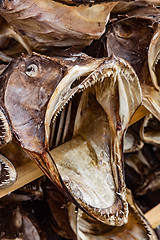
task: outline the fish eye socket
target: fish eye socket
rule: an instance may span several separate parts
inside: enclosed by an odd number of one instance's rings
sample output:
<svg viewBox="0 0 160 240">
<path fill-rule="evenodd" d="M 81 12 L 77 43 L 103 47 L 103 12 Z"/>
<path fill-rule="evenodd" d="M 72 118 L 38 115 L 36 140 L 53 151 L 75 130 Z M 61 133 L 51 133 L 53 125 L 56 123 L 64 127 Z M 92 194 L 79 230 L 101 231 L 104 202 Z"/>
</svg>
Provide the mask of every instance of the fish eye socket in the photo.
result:
<svg viewBox="0 0 160 240">
<path fill-rule="evenodd" d="M 25 72 L 29 77 L 35 77 L 38 73 L 38 68 L 36 64 L 30 64 L 27 68 Z"/>
</svg>

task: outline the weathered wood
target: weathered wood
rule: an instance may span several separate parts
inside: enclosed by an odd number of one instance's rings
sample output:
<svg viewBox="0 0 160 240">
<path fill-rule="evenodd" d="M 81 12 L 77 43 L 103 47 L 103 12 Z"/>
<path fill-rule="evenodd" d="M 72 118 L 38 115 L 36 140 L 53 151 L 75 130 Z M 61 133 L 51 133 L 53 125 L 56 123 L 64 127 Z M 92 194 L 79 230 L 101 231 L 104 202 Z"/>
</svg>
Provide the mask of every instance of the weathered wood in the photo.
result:
<svg viewBox="0 0 160 240">
<path fill-rule="evenodd" d="M 159 224 L 160 226 L 160 202 L 158 205 L 153 208 L 145 214 L 146 219 L 147 219 L 153 228 L 156 228 Z"/>
<path fill-rule="evenodd" d="M 135 113 L 132 118 L 130 122 L 130 126 L 131 125 L 138 121 L 148 114 L 149 114 L 148 110 L 142 106 L 140 106 Z"/>
</svg>

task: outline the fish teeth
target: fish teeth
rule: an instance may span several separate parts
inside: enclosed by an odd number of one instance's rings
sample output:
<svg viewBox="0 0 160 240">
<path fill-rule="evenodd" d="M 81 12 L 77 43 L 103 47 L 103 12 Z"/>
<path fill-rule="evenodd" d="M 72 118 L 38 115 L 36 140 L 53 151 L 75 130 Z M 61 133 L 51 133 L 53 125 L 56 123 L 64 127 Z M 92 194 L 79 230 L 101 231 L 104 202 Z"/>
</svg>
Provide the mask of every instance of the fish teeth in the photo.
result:
<svg viewBox="0 0 160 240">
<path fill-rule="evenodd" d="M 61 112 L 64 108 L 69 102 L 77 92 L 81 92 L 97 83 L 98 82 L 103 82 L 106 77 L 110 77 L 113 73 L 113 70 L 110 71 L 105 74 L 104 73 L 103 69 L 98 69 L 98 71 L 97 72 L 93 72 L 93 74 L 91 74 L 88 78 L 88 80 L 84 82 L 79 84 L 76 89 L 71 95 L 59 109 L 58 112 L 57 112 L 52 120 L 52 123 L 54 123 L 57 117 Z M 77 77 L 77 79 L 80 79 L 80 77 Z M 102 76 L 99 76 L 100 75 Z"/>
</svg>

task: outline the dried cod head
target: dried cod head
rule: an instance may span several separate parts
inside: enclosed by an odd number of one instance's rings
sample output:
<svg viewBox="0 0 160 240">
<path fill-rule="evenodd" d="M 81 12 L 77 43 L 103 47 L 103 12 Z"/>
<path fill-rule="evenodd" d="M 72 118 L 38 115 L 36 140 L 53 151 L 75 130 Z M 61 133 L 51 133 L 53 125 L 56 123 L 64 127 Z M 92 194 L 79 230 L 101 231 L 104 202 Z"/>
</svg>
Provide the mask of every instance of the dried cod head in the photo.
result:
<svg viewBox="0 0 160 240">
<path fill-rule="evenodd" d="M 153 6 L 149 6 L 145 8 L 140 8 L 133 11 L 128 12 L 127 16 L 123 16 L 108 27 L 105 40 L 104 40 L 107 46 L 108 53 L 109 55 L 113 53 L 118 57 L 122 57 L 131 64 L 134 68 L 140 80 L 141 88 L 142 88 L 143 106 L 157 118 L 160 119 L 159 86 L 160 70 L 159 56 L 160 50 L 160 46 L 159 42 L 160 38 L 160 14 L 159 9 Z"/>
<path fill-rule="evenodd" d="M 109 58 L 101 59 L 95 59 L 83 54 L 72 54 L 67 57 L 51 58 L 35 54 L 32 57 L 28 56 L 19 58 L 16 62 L 11 64 L 3 74 L 3 92 L 2 101 L 9 116 L 13 132 L 23 148 L 28 151 L 47 175 L 66 195 L 91 216 L 107 224 L 114 225 L 122 225 L 127 222 L 128 212 L 128 206 L 126 198 L 126 192 L 123 169 L 123 159 L 122 155 L 123 149 L 123 137 L 131 118 L 135 111 L 141 103 L 141 91 L 138 79 L 134 71 L 128 63 L 121 59 L 113 56 Z"/>
<path fill-rule="evenodd" d="M 5 0 L 0 0 L 0 15 L 13 27 L 15 31 L 19 33 L 23 39 L 27 41 L 32 48 L 37 50 L 47 48 L 54 46 L 82 46 L 89 45 L 93 39 L 97 39 L 104 33 L 106 24 L 109 18 L 110 12 L 113 8 L 118 2 L 117 0 L 113 1 L 84 1 L 64 0 L 60 1 L 44 0 L 27 0 L 11 0 L 13 1 Z"/>
</svg>

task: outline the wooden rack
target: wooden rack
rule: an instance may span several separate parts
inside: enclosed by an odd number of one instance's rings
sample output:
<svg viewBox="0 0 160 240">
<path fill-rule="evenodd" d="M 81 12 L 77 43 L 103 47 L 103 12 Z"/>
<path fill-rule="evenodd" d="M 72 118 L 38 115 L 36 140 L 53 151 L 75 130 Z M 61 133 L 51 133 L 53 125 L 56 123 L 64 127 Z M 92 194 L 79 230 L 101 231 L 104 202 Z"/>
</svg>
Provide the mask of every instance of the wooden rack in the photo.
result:
<svg viewBox="0 0 160 240">
<path fill-rule="evenodd" d="M 16 182 L 10 187 L 2 190 L 0 190 L 0 198 L 8 194 L 25 185 L 30 182 L 31 182 L 40 177 L 44 174 L 43 173 L 33 161 L 29 160 L 27 163 L 17 168 L 18 177 Z M 145 214 L 145 216 L 150 223 L 153 228 L 156 228 L 159 224 L 160 226 L 160 204 L 158 204 L 158 205 Z M 139 107 L 134 115 L 131 120 L 130 125 L 131 125 L 139 120 L 149 113 L 148 112 L 143 106 Z"/>
</svg>

